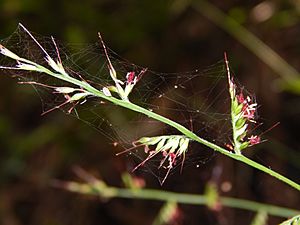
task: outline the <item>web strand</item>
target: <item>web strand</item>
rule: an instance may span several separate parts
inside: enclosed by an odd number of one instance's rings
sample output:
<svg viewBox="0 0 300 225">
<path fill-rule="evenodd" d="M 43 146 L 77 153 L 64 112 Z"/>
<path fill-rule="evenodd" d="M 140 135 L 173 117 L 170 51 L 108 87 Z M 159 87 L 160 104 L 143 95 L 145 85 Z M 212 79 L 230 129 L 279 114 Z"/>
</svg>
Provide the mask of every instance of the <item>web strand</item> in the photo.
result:
<svg viewBox="0 0 300 225">
<path fill-rule="evenodd" d="M 100 43 L 86 46 L 69 46 L 70 51 L 58 44 L 53 37 L 45 38 L 28 31 L 22 24 L 11 37 L 0 42 L 9 47 L 23 57 L 28 58 L 49 67 L 45 62 L 44 58 L 48 56 L 58 60 L 70 75 L 91 84 L 100 90 L 113 84 L 110 72 L 114 69 L 119 79 L 125 83 L 127 74 L 130 70 L 138 75 L 138 82 L 130 96 L 130 101 L 170 118 L 191 129 L 197 134 L 224 147 L 231 135 L 229 117 L 229 96 L 223 92 L 226 85 L 226 71 L 228 74 L 228 62 L 225 54 L 225 68 L 223 60 L 218 62 L 204 70 L 194 70 L 189 72 L 161 73 L 148 69 L 145 77 L 145 68 L 125 60 L 106 46 L 99 32 Z M 53 92 L 53 88 L 66 86 L 65 82 L 45 76 L 41 74 L 20 72 L 16 71 L 14 75 L 21 79 L 20 83 L 34 85 L 38 92 L 43 104 L 43 114 L 49 113 L 57 109 L 70 113 L 99 131 L 114 143 L 118 143 L 118 147 L 123 149 L 122 153 L 130 152 L 138 159 L 143 158 L 143 150 L 137 146 L 132 147 L 132 143 L 143 136 L 169 134 L 178 134 L 174 129 L 141 115 L 132 115 L 111 104 L 89 96 L 83 101 L 69 106 L 69 100 Z M 193 156 L 192 146 L 188 154 L 182 157 L 179 170 L 183 171 L 183 162 L 199 164 L 199 158 Z M 165 171 L 161 177 L 158 172 L 150 171 L 158 176 L 161 181 L 165 181 L 166 175 L 172 174 L 172 169 L 166 168 L 161 164 L 155 167 Z M 153 155 L 146 160 L 147 164 L 156 164 L 161 161 L 156 159 L 159 155 Z M 1 66 L 12 67 L 13 63 L 0 57 Z M 139 162 L 135 168 L 148 168 L 145 163 Z M 205 161 L 214 155 L 210 152 L 208 156 L 204 155 Z M 164 158 L 163 164 L 168 159 Z"/>
</svg>

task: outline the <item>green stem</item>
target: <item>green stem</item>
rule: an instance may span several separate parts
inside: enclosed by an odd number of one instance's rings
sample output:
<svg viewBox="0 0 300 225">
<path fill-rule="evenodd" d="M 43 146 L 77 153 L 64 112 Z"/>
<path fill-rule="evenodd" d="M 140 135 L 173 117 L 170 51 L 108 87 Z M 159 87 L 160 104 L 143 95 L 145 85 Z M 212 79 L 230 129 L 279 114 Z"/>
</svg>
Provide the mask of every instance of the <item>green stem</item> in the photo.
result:
<svg viewBox="0 0 300 225">
<path fill-rule="evenodd" d="M 174 192 L 157 190 L 153 189 L 139 189 L 119 188 L 103 185 L 93 187 L 93 183 L 87 184 L 81 184 L 74 182 L 67 182 L 66 187 L 72 186 L 72 189 L 66 188 L 69 190 L 75 192 L 94 195 L 99 196 L 103 198 L 118 198 L 135 199 L 154 200 L 168 202 L 176 202 L 184 204 L 201 205 L 208 205 L 208 200 L 205 195 L 178 193 Z M 227 197 L 219 197 L 219 201 L 223 206 L 252 211 L 264 211 L 270 215 L 284 217 L 289 217 L 294 216 L 300 213 L 300 211 L 296 210 L 272 205 L 254 202 L 254 201 L 245 200 Z"/>
<path fill-rule="evenodd" d="M 296 189 L 300 191 L 300 185 L 287 178 L 280 174 L 242 155 L 239 155 L 229 151 L 217 145 L 199 137 L 197 135 L 180 124 L 156 113 L 148 110 L 135 104 L 128 101 L 121 100 L 111 96 L 107 96 L 103 94 L 103 92 L 95 88 L 89 84 L 83 81 L 78 80 L 72 77 L 53 72 L 42 66 L 35 63 L 32 63 L 38 67 L 38 71 L 43 72 L 49 75 L 73 84 L 82 88 L 89 92 L 93 95 L 100 98 L 104 99 L 115 104 L 136 112 L 143 114 L 149 117 L 175 128 L 176 129 L 187 137 L 214 150 L 219 152 L 232 158 L 264 172 L 280 180 Z"/>
<path fill-rule="evenodd" d="M 111 96 L 107 96 L 103 94 L 103 92 L 95 88 L 86 82 L 78 80 L 70 76 L 66 73 L 62 74 L 52 71 L 43 66 L 38 64 L 22 58 L 18 58 L 18 61 L 24 62 L 32 65 L 36 67 L 35 71 L 38 72 L 45 73 L 56 78 L 67 82 L 77 86 L 83 89 L 96 97 L 104 99 L 115 104 L 136 112 L 143 114 L 149 117 L 175 128 L 176 129 L 187 137 L 214 150 L 219 152 L 232 158 L 264 172 L 280 180 L 296 189 L 300 191 L 300 185 L 287 178 L 280 174 L 242 155 L 231 152 L 217 145 L 199 137 L 197 135 L 180 124 L 156 113 L 148 110 L 133 103 L 120 99 Z M 14 69 L 23 69 L 17 67 Z"/>
<path fill-rule="evenodd" d="M 54 76 L 60 79 L 67 81 L 83 88 L 94 95 L 98 97 L 102 98 L 115 104 L 123 107 L 137 112 L 143 114 L 156 120 L 160 121 L 173 127 L 189 138 L 208 147 L 212 149 L 228 156 L 234 159 L 245 163 L 274 177 L 286 183 L 291 186 L 300 191 L 300 185 L 272 170 L 242 155 L 238 155 L 231 152 L 225 149 L 206 140 L 199 137 L 194 133 L 183 126 L 169 119 L 154 112 L 148 110 L 132 103 L 112 97 L 105 96 L 102 92 L 96 89 L 87 83 L 75 79 L 71 77 L 63 77 L 58 74 L 52 73 L 48 75 Z"/>
<path fill-rule="evenodd" d="M 284 176 L 262 165 L 250 159 L 243 155 L 240 155 L 240 159 L 236 159 L 238 160 L 253 167 L 266 173 L 276 178 L 293 187 L 298 190 L 300 190 L 300 185 Z"/>
</svg>

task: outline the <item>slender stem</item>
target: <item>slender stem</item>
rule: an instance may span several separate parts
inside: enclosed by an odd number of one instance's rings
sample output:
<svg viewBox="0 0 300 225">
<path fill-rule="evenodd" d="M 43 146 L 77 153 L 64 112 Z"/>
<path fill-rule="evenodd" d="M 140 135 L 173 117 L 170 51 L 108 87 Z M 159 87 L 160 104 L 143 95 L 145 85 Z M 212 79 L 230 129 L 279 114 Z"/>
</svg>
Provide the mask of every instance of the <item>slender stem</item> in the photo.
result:
<svg viewBox="0 0 300 225">
<path fill-rule="evenodd" d="M 208 1 L 204 0 L 195 0 L 192 4 L 196 10 L 209 19 L 218 26 L 226 31 L 246 47 L 256 55 L 274 71 L 279 75 L 287 82 L 291 84 L 297 79 L 299 79 L 299 75 L 298 71 L 291 66 L 281 57 L 273 50 L 254 35 L 242 26 L 231 17 L 226 15 L 220 10 Z"/>
<path fill-rule="evenodd" d="M 248 165 L 264 172 L 280 180 L 296 189 L 300 191 L 300 185 L 280 174 L 240 154 L 236 154 L 225 149 L 200 137 L 180 124 L 156 113 L 148 110 L 135 104 L 125 100 L 116 98 L 111 96 L 107 96 L 101 91 L 95 88 L 86 82 L 84 81 L 78 80 L 70 76 L 63 70 L 63 73 L 57 72 L 53 72 L 45 67 L 36 63 L 23 58 L 19 57 L 13 53 L 9 52 L 2 46 L 0 46 L 2 51 L 1 53 L 18 61 L 18 63 L 22 62 L 26 64 L 23 70 L 28 70 L 29 67 L 33 71 L 44 73 L 77 86 L 83 89 L 88 92 L 92 95 L 106 100 L 115 104 L 136 112 L 143 114 L 149 117 L 175 128 L 176 129 L 187 137 L 212 149 L 230 157 L 236 160 L 243 162 Z M 21 66 L 15 68 L 9 67 L 0 67 L 0 68 L 5 69 L 11 69 L 22 70 L 23 64 L 18 64 Z"/>
<path fill-rule="evenodd" d="M 103 185 L 93 187 L 93 184 L 82 184 L 74 182 L 66 182 L 66 186 L 72 187 L 72 189 L 66 188 L 69 190 L 75 192 L 94 195 L 106 198 L 119 198 L 136 199 L 153 200 L 169 202 L 168 201 L 176 202 L 184 204 L 201 205 L 207 205 L 208 201 L 207 197 L 204 195 L 181 193 L 171 192 L 152 189 L 139 189 L 119 188 Z M 230 207 L 234 208 L 247 210 L 252 211 L 264 211 L 270 215 L 284 217 L 289 217 L 294 216 L 300 213 L 298 210 L 281 207 L 267 204 L 259 203 L 253 201 L 234 198 L 226 197 L 220 197 L 218 199 L 222 206 Z"/>
<path fill-rule="evenodd" d="M 148 110 L 135 104 L 128 101 L 121 100 L 111 96 L 107 96 L 103 94 L 103 92 L 95 88 L 89 84 L 83 81 L 78 80 L 68 75 L 64 75 L 57 73 L 53 72 L 42 66 L 35 63 L 31 63 L 38 67 L 38 71 L 43 72 L 49 75 L 73 84 L 82 88 L 89 92 L 93 95 L 100 98 L 104 99 L 115 104 L 136 112 L 143 114 L 149 117 L 175 128 L 176 129 L 187 137 L 212 149 L 230 157 L 234 159 L 242 162 L 248 165 L 264 172 L 280 180 L 296 189 L 300 191 L 300 185 L 280 174 L 242 155 L 236 154 L 225 149 L 200 137 L 180 124 L 156 113 Z"/>
<path fill-rule="evenodd" d="M 284 176 L 258 163 L 243 155 L 241 155 L 239 160 L 251 166 L 268 174 L 276 178 L 293 187 L 298 190 L 299 190 L 300 185 Z"/>
<path fill-rule="evenodd" d="M 148 110 L 130 102 L 118 99 L 114 97 L 105 96 L 102 92 L 96 89 L 87 83 L 75 79 L 71 77 L 63 77 L 59 74 L 51 73 L 51 75 L 69 82 L 81 87 L 85 89 L 94 95 L 98 97 L 102 98 L 115 104 L 123 107 L 143 114 L 156 120 L 160 121 L 173 127 L 189 138 L 208 147 L 212 149 L 228 156 L 234 159 L 245 163 L 274 177 L 282 181 L 300 191 L 300 185 L 287 178 L 280 174 L 242 155 L 238 155 L 231 152 L 217 145 L 206 140 L 201 138 L 194 133 L 183 126 L 169 119 L 154 112 Z"/>
</svg>

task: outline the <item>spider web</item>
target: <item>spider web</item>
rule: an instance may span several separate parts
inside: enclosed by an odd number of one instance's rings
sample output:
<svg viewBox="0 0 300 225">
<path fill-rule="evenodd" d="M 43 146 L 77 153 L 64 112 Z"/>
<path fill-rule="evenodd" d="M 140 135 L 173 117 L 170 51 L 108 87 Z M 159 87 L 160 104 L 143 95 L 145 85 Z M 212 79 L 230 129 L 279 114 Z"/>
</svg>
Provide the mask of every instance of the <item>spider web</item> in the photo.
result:
<svg viewBox="0 0 300 225">
<path fill-rule="evenodd" d="M 149 69 L 138 82 L 129 97 L 130 101 L 175 121 L 190 129 L 199 136 L 219 145 L 223 146 L 231 140 L 231 132 L 229 116 L 229 95 L 227 89 L 225 69 L 223 59 L 203 70 L 194 70 L 189 72 L 171 73 L 161 73 Z M 145 136 L 152 136 L 180 134 L 177 130 L 162 123 L 120 107 L 109 103 L 98 98 L 88 98 L 72 108 L 71 114 L 99 131 L 118 146 L 118 151 L 131 147 L 133 141 Z M 98 43 L 87 45 L 68 45 L 64 47 L 56 41 L 57 49 L 52 39 L 30 32 L 54 60 L 60 58 L 67 73 L 73 77 L 87 82 L 98 89 L 114 84 L 107 69 L 107 62 L 102 45 Z M 53 93 L 53 89 L 39 84 L 45 84 L 49 86 L 73 86 L 65 82 L 44 74 L 17 70 L 9 71 L 3 71 L 10 73 L 21 81 L 32 84 L 41 99 L 43 112 L 47 112 L 66 101 L 61 94 Z M 9 38 L 2 40 L 1 44 L 20 56 L 38 63 L 48 68 L 50 67 L 44 59 L 44 54 L 40 48 L 20 26 Z M 108 54 L 117 73 L 118 79 L 125 81 L 127 72 L 134 72 L 138 74 L 144 67 L 139 66 L 124 59 L 108 48 Z M 191 143 L 188 152 L 185 164 L 196 165 L 204 163 L 213 157 L 214 152 L 199 144 Z M 161 181 L 163 171 L 156 169 L 160 159 L 155 157 L 145 164 L 140 170 L 145 170 L 152 173 Z M 140 161 L 146 158 L 143 149 L 135 149 L 129 153 L 130 158 L 134 158 Z M 0 61 L 1 66 L 12 66 L 16 63 L 1 56 Z M 70 105 L 63 105 L 60 109 L 66 112 L 70 111 Z"/>
</svg>

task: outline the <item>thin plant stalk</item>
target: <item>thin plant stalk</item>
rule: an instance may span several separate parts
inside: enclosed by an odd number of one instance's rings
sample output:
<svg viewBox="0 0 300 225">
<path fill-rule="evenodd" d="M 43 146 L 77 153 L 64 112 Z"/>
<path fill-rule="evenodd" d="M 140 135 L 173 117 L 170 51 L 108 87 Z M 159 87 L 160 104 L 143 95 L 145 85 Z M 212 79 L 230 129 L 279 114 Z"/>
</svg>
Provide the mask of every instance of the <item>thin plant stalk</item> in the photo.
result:
<svg viewBox="0 0 300 225">
<path fill-rule="evenodd" d="M 58 181 L 56 186 L 65 188 L 70 191 L 84 194 L 88 194 L 98 196 L 102 198 L 118 198 L 135 199 L 154 200 L 166 202 L 175 202 L 183 204 L 200 205 L 208 205 L 208 199 L 206 195 L 179 193 L 174 192 L 157 190 L 153 189 L 143 189 L 121 188 L 116 187 L 108 186 L 103 182 L 99 180 L 95 180 L 91 183 L 64 182 Z M 217 199 L 222 206 L 245 210 L 257 212 L 258 211 L 263 211 L 270 215 L 282 217 L 286 218 L 300 214 L 298 210 L 281 207 L 268 204 L 258 203 L 253 201 L 234 198 L 228 197 L 221 197 L 221 196 Z"/>
<path fill-rule="evenodd" d="M 210 20 L 218 26 L 226 31 L 236 39 L 252 52 L 266 64 L 275 72 L 282 77 L 285 82 L 292 84 L 295 80 L 299 79 L 299 72 L 289 64 L 273 50 L 262 41 L 249 31 L 237 22 L 231 17 L 227 15 L 208 1 L 204 0 L 196 0 L 189 3 L 197 10 L 197 11 Z"/>
<path fill-rule="evenodd" d="M 176 129 L 190 139 L 206 146 L 238 161 L 240 161 L 248 165 L 264 172 L 280 180 L 296 189 L 300 191 L 300 185 L 284 176 L 274 171 L 269 168 L 258 163 L 252 160 L 241 154 L 237 154 L 233 152 L 227 150 L 207 140 L 200 137 L 182 125 L 176 122 L 154 112 L 150 111 L 127 100 L 117 98 L 110 95 L 106 95 L 103 91 L 97 89 L 90 84 L 84 81 L 82 81 L 70 76 L 64 69 L 61 62 L 55 63 L 53 59 L 46 53 L 47 58 L 46 59 L 48 63 L 54 71 L 36 63 L 18 56 L 7 49 L 4 46 L 0 45 L 0 49 L 2 54 L 15 60 L 19 63 L 16 67 L 8 67 L 0 66 L 0 69 L 8 69 L 17 70 L 34 71 L 47 74 L 58 79 L 65 81 L 76 86 L 83 92 L 75 94 L 67 101 L 75 100 L 73 99 L 79 100 L 78 96 L 82 98 L 88 96 L 86 95 L 97 97 L 105 100 L 114 104 L 128 109 L 145 115 L 156 120 L 168 125 Z M 20 24 L 21 27 L 25 28 Z M 28 33 L 30 32 L 26 30 Z M 41 50 L 45 51 L 44 49 Z"/>
<path fill-rule="evenodd" d="M 296 189 L 300 191 L 300 185 L 295 182 L 276 172 L 267 167 L 260 164 L 250 159 L 243 155 L 238 155 L 223 148 L 200 137 L 180 124 L 165 117 L 154 112 L 148 110 L 142 107 L 130 102 L 118 99 L 112 96 L 107 96 L 103 94 L 103 92 L 95 88 L 89 84 L 83 81 L 81 81 L 69 76 L 62 76 L 61 74 L 53 72 L 46 68 L 40 65 L 36 64 L 42 72 L 54 77 L 70 83 L 82 88 L 96 97 L 104 99 L 115 104 L 136 112 L 140 113 L 173 127 L 183 134 L 187 137 L 214 150 L 234 159 L 242 162 L 248 165 L 264 172 L 280 180 Z"/>
</svg>

